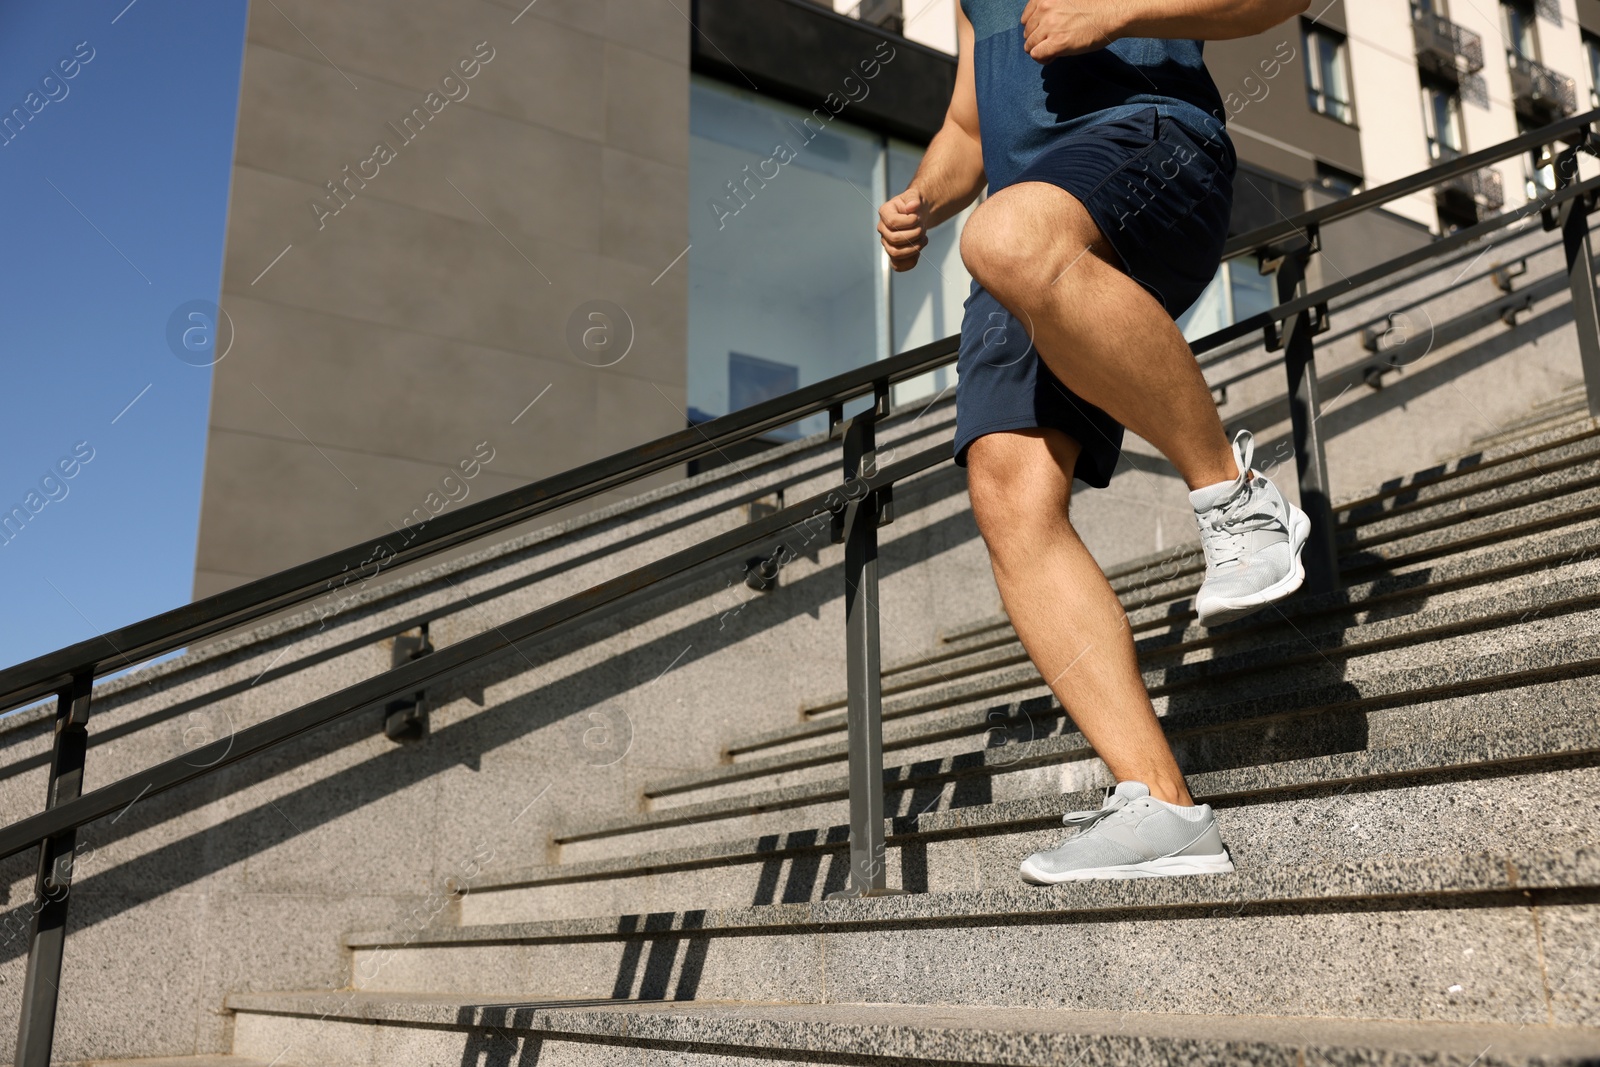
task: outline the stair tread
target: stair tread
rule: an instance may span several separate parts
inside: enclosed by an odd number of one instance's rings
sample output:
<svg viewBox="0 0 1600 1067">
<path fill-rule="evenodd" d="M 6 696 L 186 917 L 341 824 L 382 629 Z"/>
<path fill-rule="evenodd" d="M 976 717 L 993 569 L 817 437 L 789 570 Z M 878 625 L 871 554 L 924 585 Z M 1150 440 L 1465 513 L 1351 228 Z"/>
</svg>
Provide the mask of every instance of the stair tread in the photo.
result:
<svg viewBox="0 0 1600 1067">
<path fill-rule="evenodd" d="M 1092 1052 L 1108 1053 L 1144 1042 L 1212 1048 L 1251 1046 L 1350 1048 L 1477 1057 L 1492 1047 L 1498 1056 L 1580 1057 L 1600 1052 L 1600 1029 L 1306 1017 L 1199 1015 L 955 1005 L 661 1001 L 531 1000 L 519 993 L 497 998 L 434 993 L 307 992 L 233 994 L 227 1001 L 231 1010 L 438 1027 L 493 1027 L 589 1036 L 829 1052 L 838 1050 L 928 1061 L 981 1055 L 992 1063 L 1102 1063 L 1101 1056 L 1085 1059 Z"/>
<path fill-rule="evenodd" d="M 1252 667 L 1269 672 L 1344 661 L 1391 651 L 1399 642 L 1470 639 L 1491 628 L 1507 631 L 1498 638 L 1508 643 L 1515 629 L 1559 615 L 1592 611 L 1600 602 L 1600 574 L 1569 573 L 1530 582 L 1510 594 L 1415 611 L 1396 617 L 1345 625 L 1327 621 L 1281 633 L 1274 643 L 1191 662 L 1165 663 L 1143 667 L 1144 680 L 1153 697 L 1181 690 L 1191 693 L 1225 683 Z M 785 753 L 716 765 L 645 782 L 645 797 L 665 796 L 842 759 L 848 750 L 844 739 L 834 739 Z M 973 730 L 986 730 L 995 724 L 994 709 L 959 713 L 931 722 L 925 717 L 898 723 L 892 721 L 898 708 L 913 698 L 902 695 L 885 702 L 884 743 L 892 750 L 951 736 L 950 728 L 964 722 Z M 952 685 L 989 692 L 997 688 L 1043 688 L 1036 669 L 1001 662 L 980 675 L 968 675 L 943 687 L 933 680 L 916 690 L 918 703 L 954 702 Z M 1182 645 L 1143 650 L 1142 658 L 1170 659 L 1185 653 Z"/>
<path fill-rule="evenodd" d="M 1556 530 L 1548 530 L 1511 544 L 1484 545 L 1456 558 L 1418 563 L 1411 568 L 1369 578 L 1335 594 L 1294 599 L 1277 610 L 1276 617 L 1257 615 L 1212 632 L 1192 623 L 1192 611 L 1175 617 L 1162 608 L 1136 610 L 1128 613 L 1136 635 L 1169 620 L 1186 619 L 1179 640 L 1199 644 L 1224 640 L 1236 641 L 1253 633 L 1314 615 L 1334 616 L 1370 610 L 1375 606 L 1443 593 L 1533 570 L 1548 569 L 1593 557 L 1600 548 L 1600 520 L 1591 519 Z M 734 755 L 797 742 L 843 730 L 841 716 L 818 718 L 748 735 L 727 746 L 727 752 Z M 970 677 L 964 687 L 970 693 L 975 687 Z"/>
<path fill-rule="evenodd" d="M 1334 515 L 1343 515 L 1410 492 L 1424 492 L 1450 483 L 1483 475 L 1490 480 L 1499 478 L 1494 469 L 1572 447 L 1588 451 L 1593 447 L 1589 439 L 1600 436 L 1600 424 L 1592 423 L 1578 430 L 1562 427 L 1534 435 L 1530 438 L 1451 460 L 1439 468 L 1430 468 L 1378 486 L 1367 487 L 1333 506 Z M 1185 561 L 1197 559 L 1200 553 L 1197 544 L 1152 553 L 1106 568 L 1107 577 L 1115 583 L 1126 576 L 1176 560 Z M 944 640 L 968 636 L 1004 623 L 1004 617 L 999 615 L 949 631 Z M 1389 510 L 1358 520 L 1357 526 L 1390 517 Z"/>
<path fill-rule="evenodd" d="M 1362 678 L 1321 682 L 1296 691 L 1258 695 L 1239 700 L 1200 704 L 1163 715 L 1165 730 L 1198 729 L 1261 720 L 1269 716 L 1288 716 L 1406 698 L 1416 701 L 1440 700 L 1471 691 L 1502 693 L 1573 671 L 1591 672 L 1600 667 L 1600 643 L 1591 638 L 1587 641 L 1521 648 L 1459 660 L 1387 671 Z M 842 790 L 847 779 L 840 777 L 800 783 L 599 820 L 570 828 L 555 839 L 562 842 L 684 821 L 719 812 L 793 805 L 795 801 Z M 947 775 L 954 759 L 969 761 L 969 768 L 993 760 L 996 766 L 1015 766 L 1024 761 L 1064 755 L 1085 747 L 1083 739 L 1074 732 L 998 748 L 987 748 L 886 769 L 887 781 L 905 782 Z M 1055 707 L 1054 697 L 1039 696 Z M 1003 706 L 1008 716 L 1015 704 Z"/>
<path fill-rule="evenodd" d="M 80 1067 L 296 1067 L 291 1061 L 279 1060 L 271 1064 L 266 1060 L 222 1054 L 212 1055 L 126 1059 L 92 1059 L 84 1062 Z"/>
<path fill-rule="evenodd" d="M 1600 723 L 1556 732 L 1540 726 L 1519 735 L 1446 742 L 1433 740 L 1402 746 L 1325 755 L 1260 765 L 1194 773 L 1189 776 L 1190 789 L 1198 802 L 1232 806 L 1317 788 L 1368 785 L 1396 778 L 1413 778 L 1600 751 Z M 636 874 L 676 867 L 708 865 L 721 861 L 767 859 L 779 854 L 842 846 L 849 840 L 847 825 L 798 827 L 785 833 L 734 837 L 613 857 L 529 866 L 478 877 L 471 886 L 474 892 L 627 873 Z M 886 837 L 891 842 L 918 835 L 1053 826 L 1063 811 L 1098 807 L 1098 790 L 1069 793 L 1049 792 L 1021 798 L 933 810 L 885 819 Z"/>
<path fill-rule="evenodd" d="M 1413 477 L 1381 497 L 1341 504 L 1335 511 L 1341 518 L 1341 527 L 1355 527 L 1403 512 L 1473 495 L 1525 476 L 1523 472 L 1568 469 L 1594 456 L 1600 449 L 1600 430 L 1589 428 L 1565 435 L 1543 447 L 1505 457 L 1460 468 L 1448 477 Z"/>
<path fill-rule="evenodd" d="M 1520 901 L 1527 890 L 1600 889 L 1600 846 L 1572 850 L 1487 853 L 1467 855 L 1385 855 L 1363 860 L 1302 866 L 1274 865 L 1246 866 L 1231 873 L 1143 879 L 1087 881 L 1054 885 L 912 894 L 861 899 L 761 904 L 746 907 L 535 920 L 503 923 L 350 932 L 343 938 L 347 948 L 411 948 L 593 939 L 646 938 L 671 933 L 696 935 L 722 931 L 781 930 L 805 932 L 818 928 L 868 925 L 1042 920 L 1098 914 L 1161 915 L 1212 907 L 1442 899 L 1503 894 Z"/>
</svg>

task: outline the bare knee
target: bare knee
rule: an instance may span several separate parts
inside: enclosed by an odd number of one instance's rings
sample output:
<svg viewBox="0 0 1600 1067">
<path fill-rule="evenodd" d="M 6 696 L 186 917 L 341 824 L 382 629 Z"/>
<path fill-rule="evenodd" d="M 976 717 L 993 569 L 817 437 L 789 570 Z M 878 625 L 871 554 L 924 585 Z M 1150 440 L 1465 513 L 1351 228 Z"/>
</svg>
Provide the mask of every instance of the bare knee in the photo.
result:
<svg viewBox="0 0 1600 1067">
<path fill-rule="evenodd" d="M 1037 228 L 1027 224 L 1021 205 L 1009 200 L 992 199 L 979 206 L 963 227 L 960 245 L 963 261 L 969 273 L 984 289 L 1004 301 L 1024 292 L 1036 283 L 1040 269 L 1037 257 L 1040 252 Z"/>
<path fill-rule="evenodd" d="M 967 456 L 968 486 L 975 519 L 988 548 L 997 559 L 1024 553 L 1044 539 L 1068 526 L 1071 474 L 1078 450 L 1077 444 L 1056 431 L 1026 430 L 985 435 L 969 445 Z"/>
<path fill-rule="evenodd" d="M 1004 303 L 1015 305 L 1026 304 L 1055 281 L 1088 250 L 1103 256 L 1105 240 L 1082 205 L 1062 190 L 1033 182 L 1004 189 L 980 205 L 965 224 L 961 237 L 961 254 L 968 271 L 980 285 Z"/>
</svg>

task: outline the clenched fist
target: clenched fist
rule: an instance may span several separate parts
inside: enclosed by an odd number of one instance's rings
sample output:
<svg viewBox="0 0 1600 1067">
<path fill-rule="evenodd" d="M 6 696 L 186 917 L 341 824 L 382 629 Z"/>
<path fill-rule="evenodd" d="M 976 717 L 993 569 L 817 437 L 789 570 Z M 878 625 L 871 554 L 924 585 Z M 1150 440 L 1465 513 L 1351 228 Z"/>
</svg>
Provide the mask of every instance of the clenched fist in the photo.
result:
<svg viewBox="0 0 1600 1067">
<path fill-rule="evenodd" d="M 917 264 L 921 251 L 928 243 L 926 232 L 926 215 L 919 193 L 914 189 L 909 189 L 880 206 L 878 230 L 882 244 L 889 257 L 892 269 L 897 272 L 909 271 Z"/>
<path fill-rule="evenodd" d="M 1041 63 L 1066 55 L 1080 54 L 1102 48 L 1114 40 L 1119 27 L 1112 5 L 1102 0 L 1029 0 L 1021 16 L 1024 32 L 1024 47 L 1030 57 Z"/>
</svg>

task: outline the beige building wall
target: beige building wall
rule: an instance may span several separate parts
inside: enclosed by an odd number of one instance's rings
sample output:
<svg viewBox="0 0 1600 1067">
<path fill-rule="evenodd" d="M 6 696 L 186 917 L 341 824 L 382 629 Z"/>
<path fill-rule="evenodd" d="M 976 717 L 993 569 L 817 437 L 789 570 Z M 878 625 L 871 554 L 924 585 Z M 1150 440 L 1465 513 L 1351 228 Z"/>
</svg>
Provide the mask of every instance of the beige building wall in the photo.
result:
<svg viewBox="0 0 1600 1067">
<path fill-rule="evenodd" d="M 231 348 L 215 367 L 195 585 L 200 597 L 404 525 L 407 518 L 505 490 L 684 427 L 686 319 L 688 24 L 674 0 L 284 0 L 250 4 L 220 303 L 232 325 Z M 588 323 L 590 348 L 568 342 L 573 313 L 591 301 L 609 301 L 624 313 Z"/>
<path fill-rule="evenodd" d="M 1397 0 L 1345 0 L 1349 34 L 1349 55 L 1367 185 L 1376 186 L 1408 175 L 1429 164 L 1409 6 Z M 1482 92 L 1462 91 L 1463 136 L 1467 152 L 1488 148 L 1517 136 L 1518 131 L 1506 53 L 1507 45 L 1499 2 L 1458 1 L 1448 5 L 1448 18 L 1483 38 L 1484 68 L 1477 75 Z M 1584 52 L 1575 0 L 1540 0 L 1536 28 L 1542 63 L 1574 81 L 1578 111 L 1588 110 L 1592 84 Z M 1527 166 L 1519 158 L 1496 165 L 1504 186 L 1506 211 L 1527 203 Z M 1432 193 L 1423 192 L 1396 202 L 1390 209 L 1438 230 Z M 1591 158 L 1580 158 L 1580 174 L 1587 177 L 1600 171 Z"/>
<path fill-rule="evenodd" d="M 1408 4 L 1386 0 L 1347 0 L 1345 7 L 1349 33 L 1349 54 L 1355 107 L 1358 118 L 1366 186 L 1378 186 L 1410 175 L 1429 164 L 1415 55 L 1412 45 L 1412 20 Z M 1420 192 L 1391 203 L 1388 210 L 1437 230 L 1437 212 L 1432 192 Z"/>
</svg>

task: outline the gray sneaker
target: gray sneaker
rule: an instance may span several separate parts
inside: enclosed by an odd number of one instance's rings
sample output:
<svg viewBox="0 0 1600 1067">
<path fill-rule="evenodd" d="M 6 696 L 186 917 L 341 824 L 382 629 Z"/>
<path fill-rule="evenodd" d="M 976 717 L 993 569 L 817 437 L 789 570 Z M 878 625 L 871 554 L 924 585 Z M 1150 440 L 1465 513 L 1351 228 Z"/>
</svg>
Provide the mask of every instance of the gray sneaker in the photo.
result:
<svg viewBox="0 0 1600 1067">
<path fill-rule="evenodd" d="M 1081 829 L 1054 849 L 1035 853 L 1020 864 L 1023 880 L 1037 885 L 1089 879 L 1123 879 L 1229 872 L 1235 870 L 1217 830 L 1211 806 L 1180 807 L 1155 799 L 1144 784 L 1126 780 L 1109 791 L 1100 810 L 1067 813 L 1062 822 Z"/>
<path fill-rule="evenodd" d="M 1310 532 L 1310 520 L 1302 510 L 1287 501 L 1270 479 L 1250 469 L 1253 453 L 1253 436 L 1242 429 L 1232 446 L 1240 473 L 1236 479 L 1191 491 L 1189 495 L 1199 525 L 1206 562 L 1205 578 L 1194 599 L 1199 623 L 1208 627 L 1239 619 L 1292 594 L 1305 580 L 1301 553 Z"/>
</svg>

